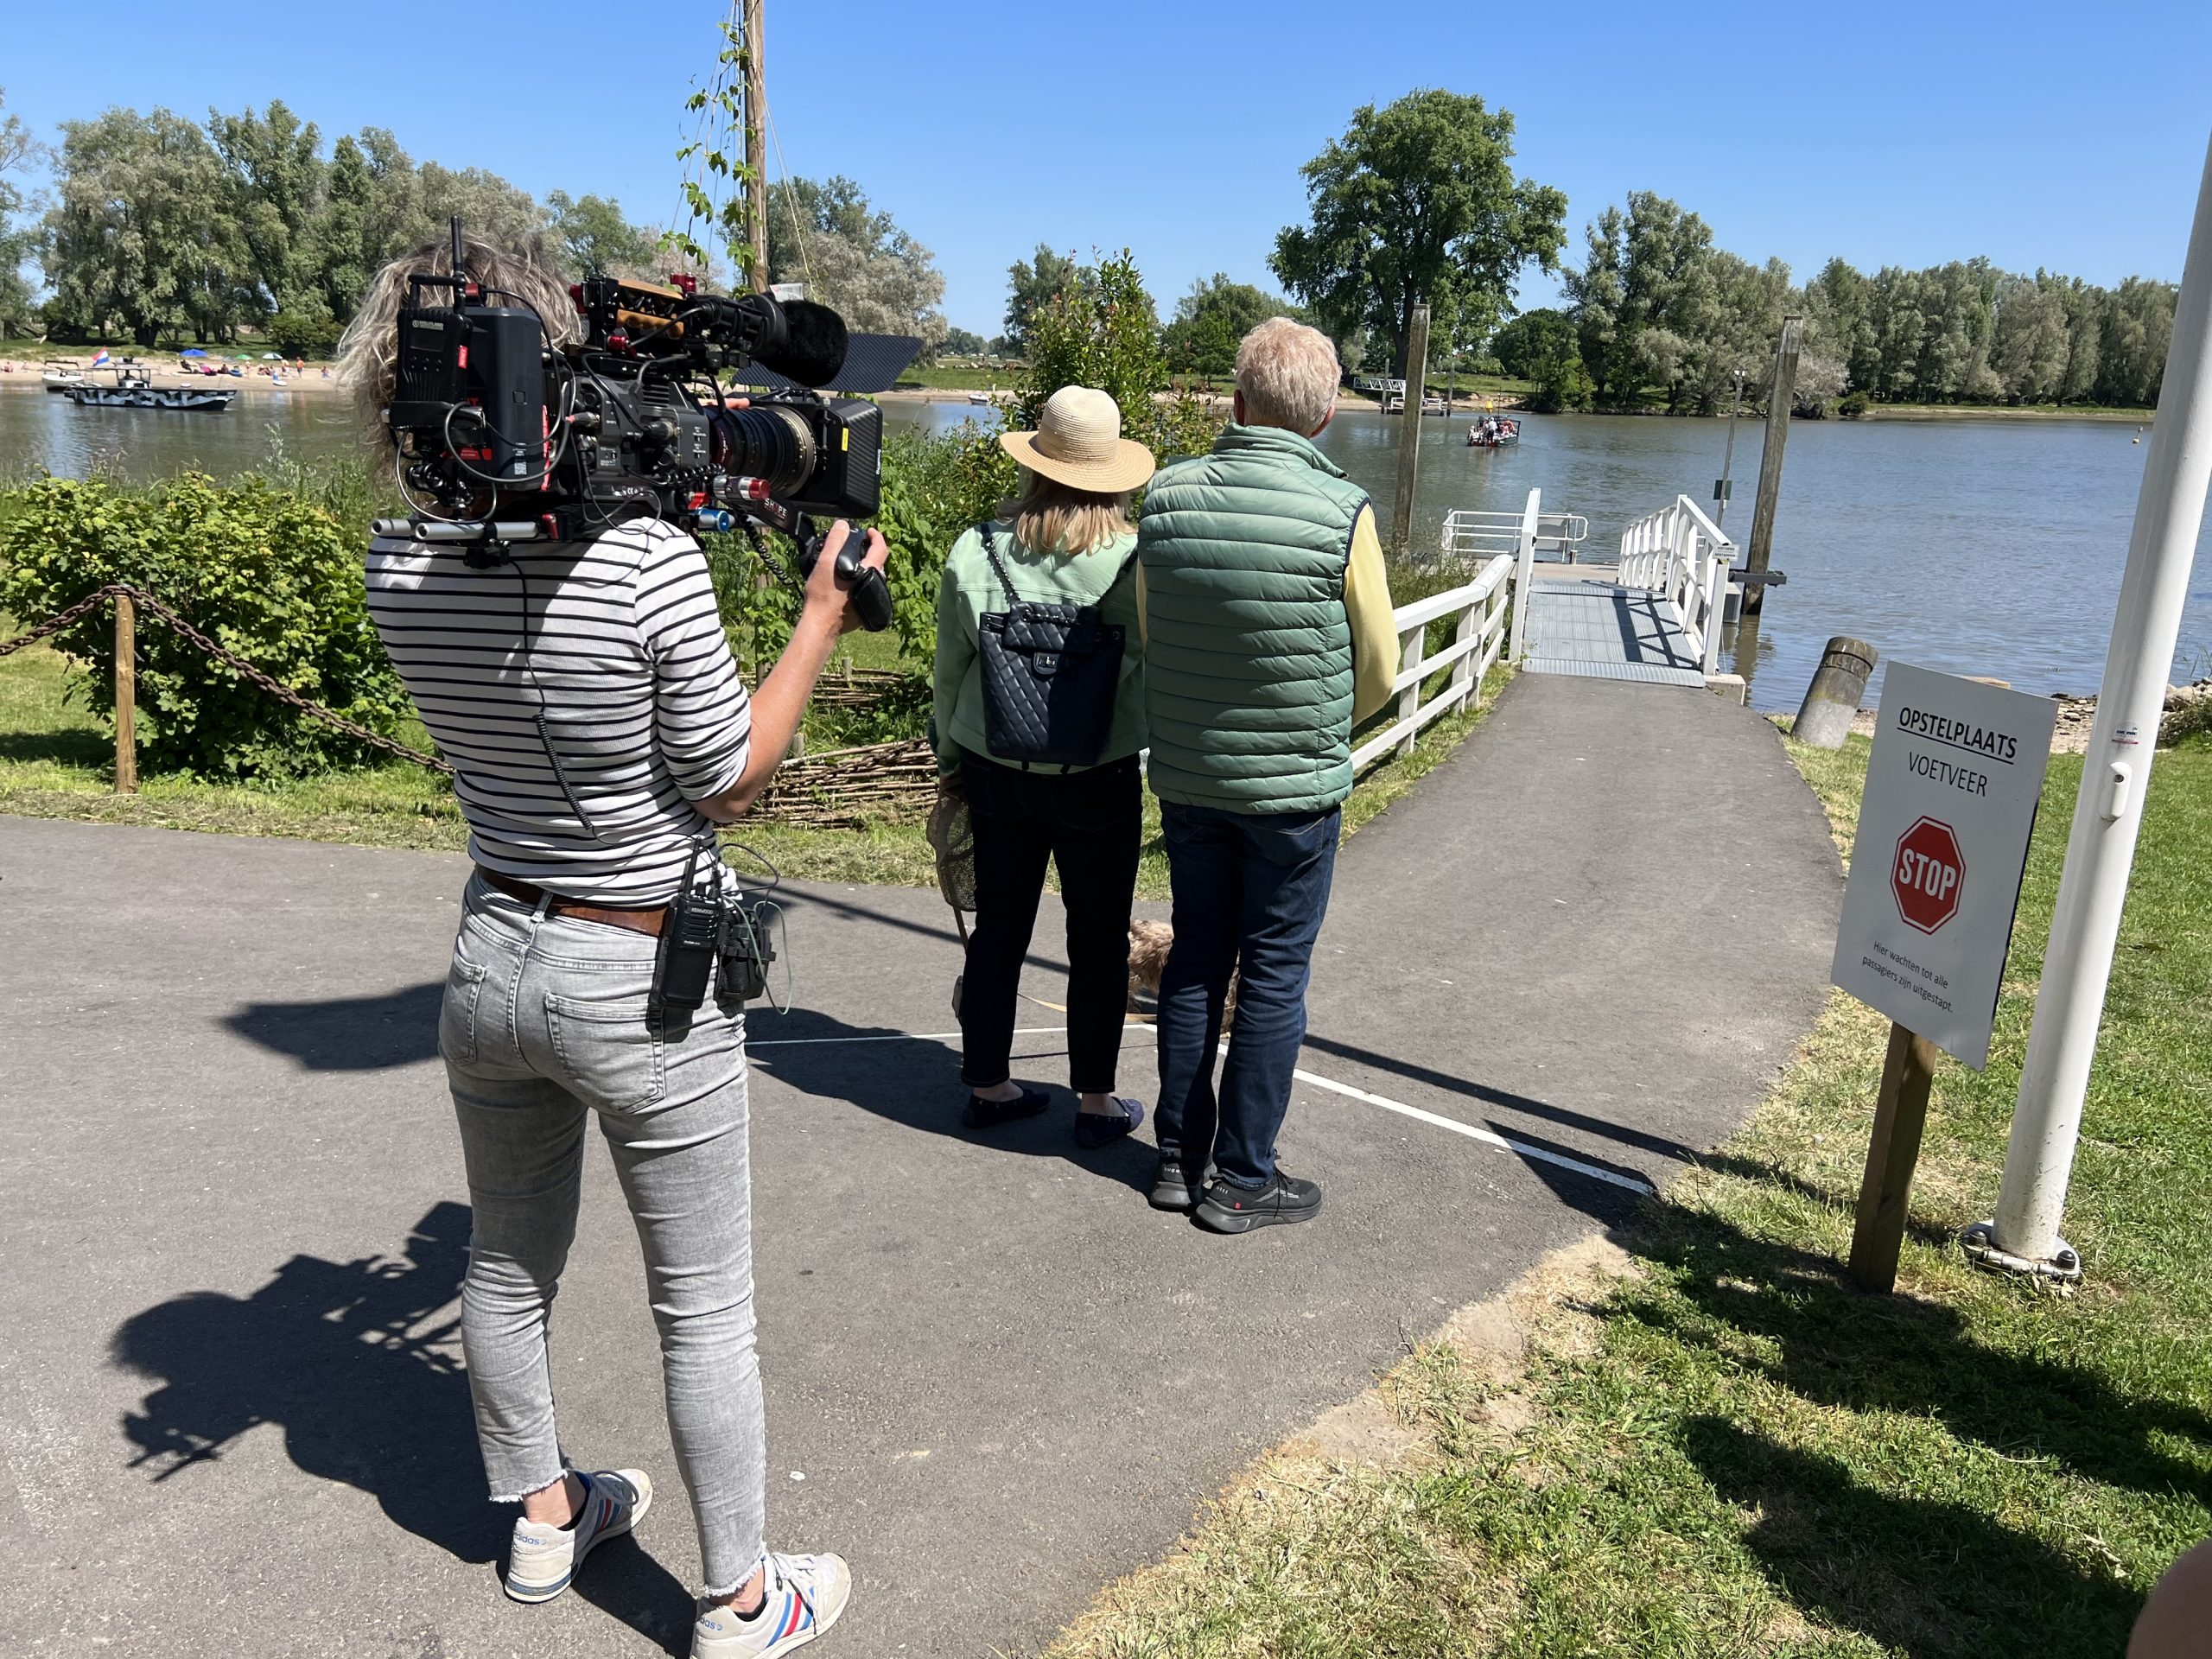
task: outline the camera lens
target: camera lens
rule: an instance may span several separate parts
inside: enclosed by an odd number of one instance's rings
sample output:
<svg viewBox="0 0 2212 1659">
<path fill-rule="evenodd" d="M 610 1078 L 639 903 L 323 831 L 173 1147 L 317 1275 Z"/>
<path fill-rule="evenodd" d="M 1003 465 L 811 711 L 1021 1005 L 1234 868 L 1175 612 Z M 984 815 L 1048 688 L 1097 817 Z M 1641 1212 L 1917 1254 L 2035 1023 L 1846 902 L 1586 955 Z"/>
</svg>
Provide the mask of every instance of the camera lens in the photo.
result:
<svg viewBox="0 0 2212 1659">
<path fill-rule="evenodd" d="M 764 408 L 712 411 L 716 465 L 726 474 L 765 479 L 771 496 L 782 497 L 798 493 L 815 473 L 817 456 L 813 434 L 804 417 L 793 410 L 770 405 Z"/>
</svg>

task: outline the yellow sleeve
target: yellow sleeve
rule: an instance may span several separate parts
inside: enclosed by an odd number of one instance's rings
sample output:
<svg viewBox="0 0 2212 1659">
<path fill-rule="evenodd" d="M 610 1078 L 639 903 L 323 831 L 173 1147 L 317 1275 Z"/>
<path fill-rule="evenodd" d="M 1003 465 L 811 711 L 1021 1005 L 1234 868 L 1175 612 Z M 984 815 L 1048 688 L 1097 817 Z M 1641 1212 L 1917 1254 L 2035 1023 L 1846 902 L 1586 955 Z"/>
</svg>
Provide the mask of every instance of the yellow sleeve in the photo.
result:
<svg viewBox="0 0 2212 1659">
<path fill-rule="evenodd" d="M 1371 505 L 1363 508 L 1354 527 L 1345 577 L 1344 599 L 1352 640 L 1354 669 L 1354 722 L 1357 724 L 1388 703 L 1400 665 L 1400 646 L 1382 554 Z"/>
</svg>

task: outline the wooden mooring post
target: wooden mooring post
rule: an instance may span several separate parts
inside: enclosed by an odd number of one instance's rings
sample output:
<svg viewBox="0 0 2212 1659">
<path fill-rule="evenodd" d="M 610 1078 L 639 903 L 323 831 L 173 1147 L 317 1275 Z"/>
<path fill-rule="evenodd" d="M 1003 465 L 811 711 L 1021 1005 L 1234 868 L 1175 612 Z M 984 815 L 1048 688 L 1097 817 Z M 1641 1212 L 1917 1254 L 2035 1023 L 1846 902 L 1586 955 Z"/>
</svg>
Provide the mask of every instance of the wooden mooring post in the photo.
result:
<svg viewBox="0 0 2212 1659">
<path fill-rule="evenodd" d="M 115 789 L 118 793 L 137 792 L 135 727 L 135 602 L 127 593 L 115 596 L 115 652 L 114 687 L 116 749 Z"/>
<path fill-rule="evenodd" d="M 1885 1294 L 1894 1288 L 1907 1212 L 1908 1199 L 1923 1132 L 1937 1049 L 1932 1041 L 1893 1022 L 1857 1211 L 1847 1271 L 1853 1283 L 1866 1290 Z"/>
<path fill-rule="evenodd" d="M 1425 392 L 1425 372 L 1430 320 L 1430 307 L 1422 303 L 1413 308 L 1409 323 L 1395 497 L 1390 546 L 1402 554 L 1409 548 L 1417 488 L 1418 459 L 1421 432 L 1421 404 Z"/>
<path fill-rule="evenodd" d="M 1758 616 L 1763 608 L 1764 578 L 1770 564 L 1775 518 L 1800 354 L 1803 316 L 1793 314 L 1783 318 L 1771 385 L 1753 516 L 1745 559 L 1742 614 Z"/>
</svg>

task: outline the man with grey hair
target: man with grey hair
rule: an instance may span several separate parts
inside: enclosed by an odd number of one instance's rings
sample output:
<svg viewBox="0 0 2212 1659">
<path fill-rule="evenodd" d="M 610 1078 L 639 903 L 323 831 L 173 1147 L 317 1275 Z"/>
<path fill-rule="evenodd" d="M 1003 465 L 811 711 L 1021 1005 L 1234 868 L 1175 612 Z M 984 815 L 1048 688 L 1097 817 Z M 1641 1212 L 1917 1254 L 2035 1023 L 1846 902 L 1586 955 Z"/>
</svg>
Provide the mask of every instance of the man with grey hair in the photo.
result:
<svg viewBox="0 0 2212 1659">
<path fill-rule="evenodd" d="M 1278 317 L 1255 327 L 1238 349 L 1234 416 L 1209 454 L 1169 465 L 1153 479 L 1139 531 L 1146 617 L 1151 788 L 1160 798 L 1173 893 L 1174 941 L 1162 976 L 1158 1006 L 1160 1165 L 1150 1201 L 1226 1234 L 1311 1218 L 1320 1208 L 1319 1185 L 1280 1170 L 1274 1154 L 1304 1033 L 1312 950 L 1327 904 L 1344 799 L 1351 788 L 1351 731 L 1389 699 L 1398 661 L 1390 601 L 1371 502 L 1313 442 L 1333 416 L 1339 370 L 1333 345 L 1318 330 Z M 1231 973 L 1238 996 L 1217 1094 L 1214 1065 Z"/>
</svg>

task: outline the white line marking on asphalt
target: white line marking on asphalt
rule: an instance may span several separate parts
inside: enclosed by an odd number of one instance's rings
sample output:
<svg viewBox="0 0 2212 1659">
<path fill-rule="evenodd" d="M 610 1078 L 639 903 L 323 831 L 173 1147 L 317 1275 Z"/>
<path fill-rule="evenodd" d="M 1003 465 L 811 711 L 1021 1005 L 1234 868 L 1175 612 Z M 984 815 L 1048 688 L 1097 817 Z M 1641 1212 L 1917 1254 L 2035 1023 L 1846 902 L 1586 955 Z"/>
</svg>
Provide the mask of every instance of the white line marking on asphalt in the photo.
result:
<svg viewBox="0 0 2212 1659">
<path fill-rule="evenodd" d="M 1656 1185 L 1643 1178 L 1628 1175 L 1499 1135 L 1489 1129 L 1455 1120 L 1300 1069 L 1294 1069 L 1294 1077 L 1307 1084 L 1367 1103 L 1525 1158 L 1544 1162 L 1637 1193 L 1656 1195 Z M 956 1031 L 933 1033 L 897 1033 L 749 1042 L 748 1049 L 840 1044 L 952 1040 L 963 1035 Z M 1017 1027 L 1013 1035 L 1065 1034 L 1068 1027 Z"/>
<path fill-rule="evenodd" d="M 1536 1160 L 1643 1195 L 1656 1195 L 1656 1187 L 1648 1180 L 1599 1166 L 1543 1148 L 1515 1141 L 1488 1129 L 1449 1118 L 1301 1070 L 1294 1070 L 1294 1076 L 1300 1080 L 1400 1114 L 1463 1135 L 1525 1158 Z"/>
<path fill-rule="evenodd" d="M 804 1039 L 776 1039 L 747 1043 L 747 1049 L 834 1044 L 876 1043 L 897 1041 L 940 1041 L 957 1039 L 963 1035 L 960 1031 L 934 1033 L 893 1033 L 882 1035 L 846 1036 Z M 1065 1033 L 1067 1027 L 1016 1028 L 1013 1035 Z"/>
</svg>

